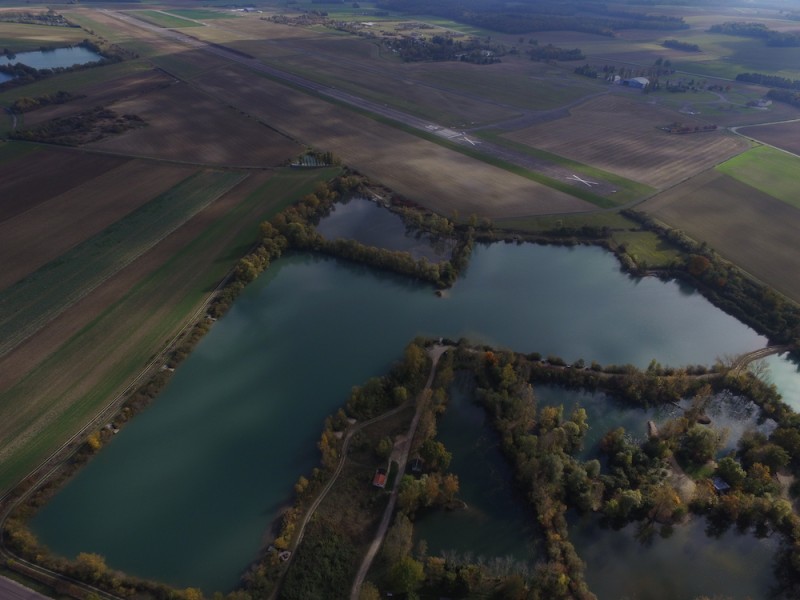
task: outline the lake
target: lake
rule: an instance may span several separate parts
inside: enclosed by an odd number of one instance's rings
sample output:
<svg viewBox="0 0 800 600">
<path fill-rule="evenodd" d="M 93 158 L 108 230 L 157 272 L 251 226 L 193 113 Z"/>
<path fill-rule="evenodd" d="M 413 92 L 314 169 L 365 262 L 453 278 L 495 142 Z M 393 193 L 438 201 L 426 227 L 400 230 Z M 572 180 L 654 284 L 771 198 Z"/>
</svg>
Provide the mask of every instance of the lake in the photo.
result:
<svg viewBox="0 0 800 600">
<path fill-rule="evenodd" d="M 227 591 L 236 585 L 240 573 L 256 555 L 268 526 L 291 500 L 293 483 L 318 463 L 316 444 L 325 418 L 345 402 L 351 387 L 385 371 L 415 335 L 462 337 L 516 350 L 610 363 L 631 363 L 644 368 L 654 357 L 664 365 L 711 363 L 719 356 L 746 352 L 765 346 L 766 339 L 718 309 L 689 287 L 652 278 L 634 279 L 621 272 L 615 257 L 600 248 L 501 244 L 477 245 L 468 271 L 441 299 L 425 284 L 338 260 L 304 253 L 283 257 L 244 291 L 229 313 L 212 328 L 152 407 L 134 420 L 31 521 L 33 531 L 54 551 L 71 557 L 82 551 L 102 553 L 111 567 L 184 587 Z"/>
<path fill-rule="evenodd" d="M 20 63 L 32 68 L 39 69 L 67 68 L 76 65 L 81 65 L 102 60 L 102 56 L 82 46 L 73 46 L 43 51 L 41 50 L 17 53 L 13 60 L 4 55 L 0 55 L 0 65 L 7 65 Z"/>
<path fill-rule="evenodd" d="M 361 197 L 354 197 L 344 202 L 336 203 L 329 215 L 320 220 L 316 230 L 325 238 L 331 240 L 342 238 L 355 240 L 365 245 L 408 252 L 416 259 L 425 258 L 434 263 L 450 259 L 454 244 L 450 238 L 436 238 L 423 232 L 409 230 L 399 216 L 382 207 L 376 203 Z"/>
</svg>

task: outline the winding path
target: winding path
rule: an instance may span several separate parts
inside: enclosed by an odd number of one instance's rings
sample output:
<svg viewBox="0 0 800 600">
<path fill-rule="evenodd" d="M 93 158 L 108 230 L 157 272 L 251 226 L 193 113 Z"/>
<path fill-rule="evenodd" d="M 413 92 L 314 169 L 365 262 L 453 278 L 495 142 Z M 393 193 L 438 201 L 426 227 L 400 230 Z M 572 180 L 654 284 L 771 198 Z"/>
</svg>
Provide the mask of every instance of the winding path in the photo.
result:
<svg viewBox="0 0 800 600">
<path fill-rule="evenodd" d="M 369 420 L 356 424 L 348 429 L 343 440 L 339 462 L 331 477 L 309 508 L 299 525 L 298 534 L 290 549 L 291 554 L 285 565 L 280 578 L 270 596 L 270 600 L 276 598 L 284 577 L 289 568 L 297 550 L 303 539 L 305 530 L 313 515 L 337 480 L 347 460 L 347 450 L 353 434 L 370 425 L 394 415 L 408 407 L 416 405 L 417 409 L 415 415 L 409 428 L 408 437 L 399 463 L 398 474 L 403 474 L 411 443 L 420 415 L 419 407 L 423 404 L 422 400 L 431 393 L 430 389 L 438 360 L 449 347 L 436 345 L 429 349 L 428 353 L 432 361 L 431 370 L 424 389 L 418 396 L 416 401 L 407 401 L 393 409 Z M 360 579 L 357 578 L 354 587 L 356 598 L 365 574 L 385 534 L 397 496 L 397 486 L 395 486 L 377 534 L 373 544 L 376 548 L 374 553 L 372 546 L 368 553 L 369 563 L 365 557 L 366 569 L 363 563 L 359 571 Z"/>
<path fill-rule="evenodd" d="M 386 534 L 397 500 L 399 485 L 396 484 L 392 490 L 390 499 L 385 509 L 383 517 L 370 546 L 355 577 L 351 591 L 350 600 L 358 600 L 361 588 L 367 573 L 379 549 Z M 417 409 L 410 425 L 398 464 L 398 477 L 401 477 L 405 470 L 414 435 L 421 415 L 420 408 L 431 393 L 431 387 L 439 359 L 449 348 L 448 346 L 436 345 L 429 350 L 429 355 L 432 360 L 431 370 L 424 389 L 420 394 L 416 403 Z"/>
</svg>

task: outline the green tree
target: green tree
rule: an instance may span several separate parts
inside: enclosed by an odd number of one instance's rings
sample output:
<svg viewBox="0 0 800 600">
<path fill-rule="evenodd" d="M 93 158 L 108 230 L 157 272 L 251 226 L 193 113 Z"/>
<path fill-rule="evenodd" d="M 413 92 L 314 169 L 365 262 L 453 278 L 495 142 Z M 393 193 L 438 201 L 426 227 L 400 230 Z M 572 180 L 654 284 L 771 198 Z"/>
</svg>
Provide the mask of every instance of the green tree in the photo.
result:
<svg viewBox="0 0 800 600">
<path fill-rule="evenodd" d="M 76 573 L 82 580 L 90 582 L 96 582 L 106 573 L 107 569 L 104 557 L 98 554 L 92 553 L 80 553 L 76 558 Z"/>
<path fill-rule="evenodd" d="M 409 556 L 405 556 L 393 566 L 390 572 L 390 580 L 394 588 L 408 594 L 414 593 L 420 586 L 424 579 L 424 571 L 423 564 L 417 561 Z"/>
</svg>

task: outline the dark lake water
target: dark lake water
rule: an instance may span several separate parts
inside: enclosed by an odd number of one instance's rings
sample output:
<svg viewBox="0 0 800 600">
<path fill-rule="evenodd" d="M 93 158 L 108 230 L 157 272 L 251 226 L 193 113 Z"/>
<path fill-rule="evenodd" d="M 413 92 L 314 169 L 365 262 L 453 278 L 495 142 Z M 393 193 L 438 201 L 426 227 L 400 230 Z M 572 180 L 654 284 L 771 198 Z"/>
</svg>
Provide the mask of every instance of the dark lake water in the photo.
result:
<svg viewBox="0 0 800 600">
<path fill-rule="evenodd" d="M 482 556 L 487 559 L 508 557 L 529 563 L 541 558 L 541 551 L 534 545 L 538 539 L 535 514 L 526 504 L 524 496 L 515 490 L 513 472 L 500 447 L 499 437 L 487 421 L 486 411 L 474 401 L 471 375 L 461 374 L 451 389 L 447 411 L 439 420 L 437 437 L 453 455 L 449 470 L 458 476 L 460 489 L 458 497 L 466 503 L 466 508 L 452 511 L 438 510 L 421 515 L 415 523 L 415 538 L 427 542 L 429 555 L 437 556 L 443 553 L 455 553 L 460 556 Z"/>
<path fill-rule="evenodd" d="M 318 463 L 316 444 L 325 417 L 343 404 L 351 387 L 383 372 L 415 335 L 462 337 L 520 351 L 560 355 L 566 359 L 646 365 L 654 358 L 665 365 L 712 363 L 719 355 L 743 353 L 764 346 L 765 339 L 707 302 L 692 288 L 651 278 L 635 280 L 622 273 L 614 257 L 599 248 L 497 244 L 477 247 L 466 275 L 441 299 L 429 286 L 334 259 L 303 254 L 284 257 L 245 291 L 226 317 L 219 321 L 177 372 L 155 404 L 121 432 L 31 523 L 36 534 L 55 551 L 71 557 L 82 551 L 101 553 L 111 567 L 172 583 L 178 587 L 197 586 L 209 591 L 232 589 L 240 573 L 256 555 L 266 528 L 291 498 L 292 483 Z"/>
<path fill-rule="evenodd" d="M 767 600 L 773 578 L 772 559 L 779 545 L 775 539 L 758 539 L 751 535 L 729 530 L 718 539 L 705 536 L 705 519 L 693 518 L 686 524 L 675 527 L 671 536 L 665 540 L 657 535 L 648 545 L 637 542 L 635 524 L 616 532 L 601 528 L 595 518 L 589 517 L 582 520 L 574 519 L 570 529 L 570 537 L 580 556 L 587 564 L 585 575 L 588 585 L 600 600 L 690 600 L 703 596 L 736 600 Z"/>
<path fill-rule="evenodd" d="M 436 262 L 449 259 L 453 248 L 453 243 L 448 239 L 437 239 L 427 234 L 408 230 L 402 219 L 397 215 L 369 200 L 359 197 L 354 197 L 345 202 L 335 204 L 331 213 L 320 221 L 316 230 L 327 239 L 332 240 L 340 238 L 353 239 L 365 245 L 408 252 L 416 259 L 423 258 Z"/>
<path fill-rule="evenodd" d="M 43 51 L 39 50 L 19 53 L 12 59 L 0 54 L 0 65 L 20 63 L 33 68 L 40 69 L 64 68 L 102 60 L 102 56 L 81 46 L 75 46 Z"/>
</svg>

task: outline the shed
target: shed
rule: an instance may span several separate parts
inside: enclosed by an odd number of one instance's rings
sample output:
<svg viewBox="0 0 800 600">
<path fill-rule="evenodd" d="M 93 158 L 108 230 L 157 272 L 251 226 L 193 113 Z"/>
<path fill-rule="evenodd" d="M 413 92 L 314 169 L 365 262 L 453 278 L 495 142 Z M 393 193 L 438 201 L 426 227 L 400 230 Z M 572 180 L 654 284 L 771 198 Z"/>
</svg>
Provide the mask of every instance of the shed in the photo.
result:
<svg viewBox="0 0 800 600">
<path fill-rule="evenodd" d="M 636 77 L 628 80 L 626 82 L 628 86 L 633 88 L 642 89 L 646 88 L 650 83 L 649 79 L 642 77 Z"/>
<path fill-rule="evenodd" d="M 726 481 L 719 477 L 714 477 L 712 481 L 715 491 L 720 494 L 724 494 L 730 491 L 731 487 Z"/>
</svg>

